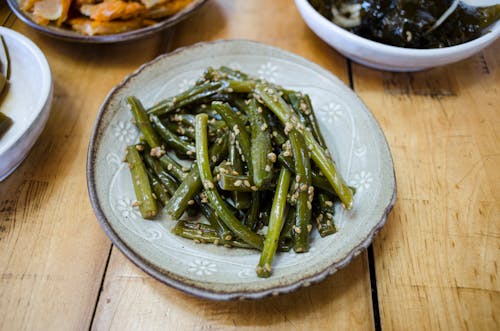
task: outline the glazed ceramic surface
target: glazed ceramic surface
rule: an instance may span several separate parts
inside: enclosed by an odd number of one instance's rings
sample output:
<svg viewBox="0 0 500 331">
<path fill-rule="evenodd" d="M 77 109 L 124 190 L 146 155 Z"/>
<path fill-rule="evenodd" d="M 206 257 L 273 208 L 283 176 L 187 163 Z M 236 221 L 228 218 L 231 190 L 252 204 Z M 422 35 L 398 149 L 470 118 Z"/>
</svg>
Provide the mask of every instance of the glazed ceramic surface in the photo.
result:
<svg viewBox="0 0 500 331">
<path fill-rule="evenodd" d="M 492 43 L 500 36 L 500 21 L 488 29 L 482 37 L 473 40 L 456 46 L 432 49 L 414 49 L 391 46 L 380 43 L 361 37 L 338 26 L 321 15 L 311 6 L 308 0 L 295 0 L 296 5 L 302 17 L 311 30 L 323 40 L 344 55 L 354 61 L 373 68 L 391 71 L 416 71 L 444 65 L 462 60 L 478 52 Z"/>
<path fill-rule="evenodd" d="M 87 36 L 72 30 L 68 27 L 58 27 L 53 24 L 45 25 L 40 25 L 33 21 L 29 15 L 20 9 L 19 0 L 7 0 L 8 5 L 18 18 L 31 27 L 49 36 L 68 41 L 86 43 L 115 43 L 139 39 L 150 35 L 176 24 L 186 18 L 203 5 L 208 0 L 195 0 L 177 13 L 160 21 L 156 24 L 149 26 L 121 33 L 117 34 Z"/>
<path fill-rule="evenodd" d="M 52 98 L 52 80 L 49 66 L 45 57 L 38 47 L 30 40 L 21 34 L 9 29 L 0 27 L 0 33 L 3 37 L 7 46 L 10 59 L 10 80 L 1 97 L 0 110 L 13 120 L 13 124 L 0 139 L 0 181 L 6 178 L 22 162 L 41 133 L 49 116 Z"/>
<path fill-rule="evenodd" d="M 103 104 L 96 122 L 89 148 L 87 171 L 90 196 L 97 217 L 108 236 L 134 263 L 156 278 L 172 286 L 195 295 L 213 299 L 256 298 L 290 291 L 323 279 L 345 265 L 371 243 L 374 235 L 383 225 L 395 199 L 395 178 L 391 155 L 383 133 L 372 115 L 356 95 L 337 78 L 322 68 L 295 55 L 270 46 L 248 41 L 220 41 L 212 43 L 201 43 L 160 57 L 138 69 L 111 92 Z M 216 67 L 226 65 L 291 89 L 299 90 L 309 94 L 329 149 L 341 173 L 349 184 L 356 187 L 354 207 L 348 211 L 338 207 L 336 218 L 337 234 L 322 238 L 313 230 L 310 251 L 306 253 L 278 253 L 273 264 L 273 275 L 266 279 L 258 278 L 255 273 L 260 252 L 243 249 L 230 249 L 220 246 L 198 244 L 174 235 L 170 231 L 175 223 L 162 212 L 153 222 L 142 219 L 137 209 L 131 206 L 135 198 L 128 168 L 123 162 L 125 147 L 138 141 L 139 132 L 131 122 L 132 117 L 124 100 L 126 96 L 133 95 L 139 98 L 147 108 L 166 97 L 174 95 L 191 86 L 208 66 Z"/>
</svg>

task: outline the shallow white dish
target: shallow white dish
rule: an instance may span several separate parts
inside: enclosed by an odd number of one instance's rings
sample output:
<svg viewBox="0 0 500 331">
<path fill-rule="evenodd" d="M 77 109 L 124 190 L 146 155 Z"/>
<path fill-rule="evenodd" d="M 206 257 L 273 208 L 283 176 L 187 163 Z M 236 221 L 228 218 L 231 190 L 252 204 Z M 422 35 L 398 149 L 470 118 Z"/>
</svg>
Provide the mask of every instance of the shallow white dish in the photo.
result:
<svg viewBox="0 0 500 331">
<path fill-rule="evenodd" d="M 8 87 L 5 92 L 5 96 L 0 106 L 0 111 L 7 115 L 13 120 L 13 124 L 0 139 L 0 182 L 4 179 L 20 165 L 43 130 L 50 112 L 52 97 L 52 78 L 48 62 L 39 48 L 30 40 L 23 35 L 7 28 L 0 27 L 0 33 L 4 38 L 9 52 L 11 73 Z"/>
<path fill-rule="evenodd" d="M 345 265 L 370 244 L 375 234 L 384 224 L 395 198 L 395 178 L 391 155 L 383 133 L 370 112 L 352 91 L 328 71 L 298 56 L 270 46 L 248 41 L 220 41 L 212 43 L 201 43 L 161 56 L 140 68 L 129 76 L 108 95 L 101 108 L 90 141 L 87 164 L 87 180 L 91 202 L 100 224 L 116 246 L 138 266 L 154 277 L 165 283 L 191 294 L 212 299 L 259 298 L 272 294 L 284 293 L 323 279 Z M 336 215 L 336 224 L 339 230 L 336 234 L 321 239 L 316 232 L 312 237 L 310 252 L 301 254 L 279 253 L 275 259 L 272 276 L 267 279 L 257 278 L 255 268 L 260 256 L 259 252 L 240 249 L 229 249 L 221 246 L 201 245 L 179 237 L 169 231 L 176 223 L 163 214 L 154 221 L 145 221 L 131 204 L 135 198 L 128 168 L 123 162 L 125 146 L 138 141 L 138 131 L 131 122 L 131 116 L 124 100 L 125 96 L 136 95 L 146 106 L 150 106 L 164 98 L 178 93 L 194 82 L 208 66 L 215 66 L 226 65 L 296 90 L 304 91 L 310 95 L 329 149 L 337 163 L 339 170 L 349 184 L 357 188 L 353 209 L 349 211 L 339 209 Z"/>
<path fill-rule="evenodd" d="M 323 40 L 344 55 L 354 61 L 373 68 L 391 71 L 417 71 L 444 65 L 462 60 L 478 52 L 492 43 L 500 36 L 500 21 L 496 23 L 481 37 L 462 44 L 450 47 L 431 49 L 414 49 L 391 46 L 370 40 L 359 36 L 344 29 L 325 18 L 312 7 L 308 0 L 295 0 L 296 5 L 302 17 L 311 30 Z"/>
</svg>

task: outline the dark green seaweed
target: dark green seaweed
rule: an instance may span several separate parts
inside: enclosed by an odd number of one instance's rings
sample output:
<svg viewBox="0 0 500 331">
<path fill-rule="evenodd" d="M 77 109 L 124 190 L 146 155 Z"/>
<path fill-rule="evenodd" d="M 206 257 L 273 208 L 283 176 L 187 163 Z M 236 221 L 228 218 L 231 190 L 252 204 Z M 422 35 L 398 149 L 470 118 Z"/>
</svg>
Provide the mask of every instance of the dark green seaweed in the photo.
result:
<svg viewBox="0 0 500 331">
<path fill-rule="evenodd" d="M 495 22 L 500 18 L 500 5 L 481 8 L 469 6 L 460 2 L 456 8 L 438 27 L 434 25 L 452 4 L 453 0 L 430 1 L 422 0 L 309 0 L 313 7 L 321 14 L 335 23 L 360 36 L 379 42 L 390 45 L 409 48 L 438 48 L 451 46 L 463 43 L 480 37 L 486 28 Z"/>
</svg>

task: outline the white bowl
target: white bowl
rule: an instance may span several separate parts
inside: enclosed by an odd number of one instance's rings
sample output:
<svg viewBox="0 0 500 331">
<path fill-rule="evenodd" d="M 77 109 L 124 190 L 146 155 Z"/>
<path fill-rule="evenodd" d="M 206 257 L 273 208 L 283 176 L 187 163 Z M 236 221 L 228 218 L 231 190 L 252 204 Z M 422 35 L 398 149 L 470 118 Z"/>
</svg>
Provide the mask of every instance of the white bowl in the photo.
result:
<svg viewBox="0 0 500 331">
<path fill-rule="evenodd" d="M 13 120 L 13 124 L 0 139 L 0 181 L 2 181 L 20 165 L 41 133 L 48 118 L 52 99 L 52 80 L 49 65 L 44 55 L 34 43 L 23 35 L 10 29 L 0 27 L 0 34 L 4 38 L 9 52 L 11 73 L 8 88 L 4 93 L 6 94 L 0 105 L 0 111 L 7 115 Z"/>
<path fill-rule="evenodd" d="M 500 36 L 500 22 L 497 22 L 481 37 L 459 45 L 449 47 L 430 49 L 417 49 L 397 47 L 384 44 L 361 37 L 338 26 L 324 17 L 312 7 L 308 0 L 295 0 L 296 5 L 306 24 L 323 40 L 344 55 L 356 62 L 378 69 L 393 71 L 416 71 L 448 64 L 462 60 L 478 52 L 492 43 Z"/>
</svg>

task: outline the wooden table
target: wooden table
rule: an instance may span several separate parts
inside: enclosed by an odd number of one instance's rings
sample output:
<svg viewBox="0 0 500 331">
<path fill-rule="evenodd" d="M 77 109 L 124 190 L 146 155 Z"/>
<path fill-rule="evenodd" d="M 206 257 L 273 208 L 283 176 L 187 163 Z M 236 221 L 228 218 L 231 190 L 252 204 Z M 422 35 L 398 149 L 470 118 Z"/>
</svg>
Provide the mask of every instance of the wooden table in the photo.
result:
<svg viewBox="0 0 500 331">
<path fill-rule="evenodd" d="M 416 74 L 379 72 L 350 62 L 317 38 L 304 24 L 291 0 L 212 0 L 193 16 L 172 29 L 143 40 L 117 45 L 85 45 L 66 43 L 39 34 L 15 18 L 2 1 L 1 23 L 30 37 L 47 55 L 54 78 L 54 102 L 47 126 L 28 157 L 17 171 L 0 185 L 0 330 L 215 330 L 238 329 L 306 330 L 500 330 L 500 56 L 500 42 L 469 59 L 452 65 Z M 108 240 L 95 218 L 87 196 L 85 168 L 89 137 L 99 106 L 111 88 L 137 67 L 161 54 L 196 42 L 225 38 L 243 38 L 261 41 L 296 53 L 328 69 L 353 88 L 369 107 L 384 130 L 393 155 L 397 179 L 397 201 L 385 227 L 376 238 L 372 247 L 349 265 L 321 283 L 288 295 L 244 302 L 214 302 L 196 298 L 168 287 L 151 278 L 128 261 Z"/>
</svg>

